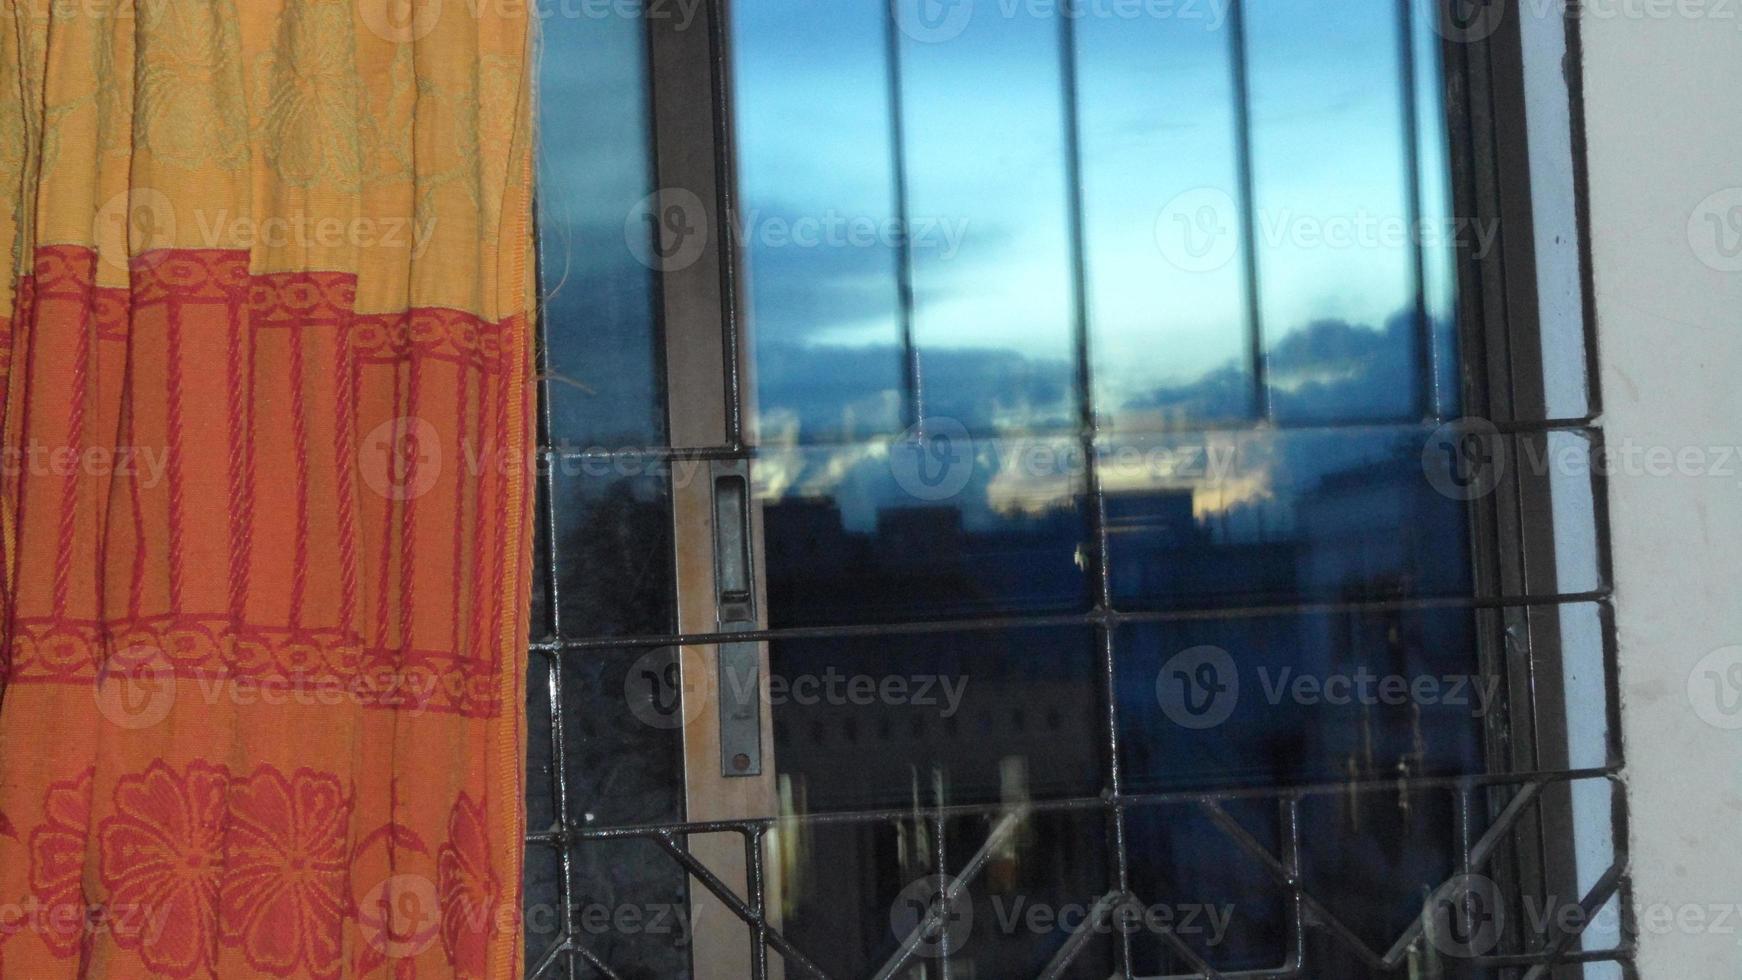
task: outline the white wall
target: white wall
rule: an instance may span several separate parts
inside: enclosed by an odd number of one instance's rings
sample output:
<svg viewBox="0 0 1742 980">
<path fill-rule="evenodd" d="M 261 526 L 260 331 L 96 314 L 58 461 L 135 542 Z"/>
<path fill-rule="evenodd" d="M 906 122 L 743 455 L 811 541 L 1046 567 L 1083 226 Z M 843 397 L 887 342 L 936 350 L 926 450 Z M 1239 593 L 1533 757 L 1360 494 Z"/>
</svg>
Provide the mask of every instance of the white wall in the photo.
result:
<svg viewBox="0 0 1742 980">
<path fill-rule="evenodd" d="M 1610 477 L 1625 742 L 1632 818 L 1631 861 L 1638 909 L 1701 909 L 1742 904 L 1742 730 L 1732 730 L 1719 695 L 1742 695 L 1742 686 L 1725 687 L 1726 669 L 1742 660 L 1713 652 L 1742 642 L 1742 459 L 1727 458 L 1742 438 L 1742 5 L 1714 0 L 1594 0 L 1582 26 L 1592 233 L 1605 426 L 1610 447 L 1662 447 L 1689 454 L 1666 477 L 1643 456 Z M 1702 980 L 1742 976 L 1742 920 L 1720 929 L 1686 920 L 1681 928 L 1642 923 L 1640 967 L 1644 980 Z M 1710 217 L 1734 217 L 1721 239 Z"/>
</svg>

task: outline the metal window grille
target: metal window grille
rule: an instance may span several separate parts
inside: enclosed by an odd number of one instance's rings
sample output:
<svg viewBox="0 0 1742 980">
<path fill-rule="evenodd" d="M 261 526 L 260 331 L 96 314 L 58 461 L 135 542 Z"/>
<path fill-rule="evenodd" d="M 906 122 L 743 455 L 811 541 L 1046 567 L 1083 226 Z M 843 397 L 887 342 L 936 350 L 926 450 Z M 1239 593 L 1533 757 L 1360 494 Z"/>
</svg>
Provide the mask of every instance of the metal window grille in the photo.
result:
<svg viewBox="0 0 1742 980">
<path fill-rule="evenodd" d="M 554 861 L 561 922 L 554 942 L 529 952 L 529 977 L 624 977 L 577 923 L 576 854 L 590 845 L 623 840 L 644 841 L 739 918 L 753 950 L 741 975 L 766 980 L 777 957 L 789 977 L 826 976 L 780 929 L 771 914 L 765 841 L 784 818 L 594 827 L 576 819 L 568 775 L 572 767 L 564 676 L 578 661 L 608 650 L 645 650 L 744 641 L 877 637 L 1044 626 L 1090 627 L 1097 639 L 1103 793 L 1089 798 L 1034 801 L 1018 814 L 1005 805 L 945 805 L 924 814 L 936 868 L 949 870 L 926 914 L 874 976 L 879 980 L 904 975 L 968 884 L 1018 816 L 1045 813 L 1098 814 L 1104 822 L 1112 888 L 1092 901 L 1092 915 L 1037 976 L 1064 977 L 1102 924 L 1127 904 L 1154 898 L 1134 893 L 1125 823 L 1133 813 L 1163 807 L 1193 808 L 1220 830 L 1228 847 L 1258 863 L 1286 905 L 1289 956 L 1273 970 L 1221 974 L 1190 945 L 1164 929 L 1159 940 L 1190 968 L 1178 977 L 1315 977 L 1314 943 L 1338 944 L 1375 976 L 1411 976 L 1411 952 L 1434 925 L 1425 916 L 1384 948 L 1371 945 L 1310 891 L 1301 867 L 1302 805 L 1318 798 L 1354 794 L 1439 794 L 1451 800 L 1457 832 L 1450 846 L 1461 875 L 1489 875 L 1508 895 L 1566 894 L 1553 856 L 1572 847 L 1571 786 L 1585 784 L 1610 788 L 1613 865 L 1578 893 L 1576 922 L 1588 923 L 1607 905 L 1627 906 L 1625 815 L 1613 685 L 1613 636 L 1601 478 L 1595 480 L 1597 550 L 1603 575 L 1596 588 L 1575 592 L 1532 592 L 1525 577 L 1553 560 L 1545 502 L 1513 484 L 1471 506 L 1478 588 L 1470 597 L 1144 611 L 1118 609 L 1107 564 L 1110 516 L 1096 470 L 1097 419 L 1089 377 L 1082 201 L 1076 193 L 1069 204 L 1081 439 L 1085 447 L 1095 609 L 1087 614 L 991 617 L 869 626 L 839 626 L 575 639 L 562 627 L 553 467 L 578 454 L 553 446 L 547 398 L 541 441 L 545 613 L 530 644 L 536 684 L 544 685 L 554 802 L 554 821 L 527 834 L 529 860 Z M 1253 790 L 1132 792 L 1121 769 L 1114 632 L 1123 625 L 1293 613 L 1429 610 L 1469 609 L 1483 629 L 1485 667 L 1503 683 L 1512 711 L 1488 724 L 1488 774 L 1444 778 L 1419 777 Z M 1508 458 L 1558 435 L 1601 447 L 1593 373 L 1589 413 L 1577 418 L 1541 418 L 1541 340 L 1528 313 L 1533 296 L 1527 193 L 1506 183 L 1520 139 L 1517 64 L 1504 29 L 1488 42 L 1447 45 L 1457 213 L 1495 219 L 1508 246 L 1495 255 L 1460 255 L 1459 283 L 1464 403 L 1493 422 L 1492 445 Z M 1535 674 L 1554 661 L 1553 644 L 1533 634 L 1531 618 L 1580 605 L 1597 608 L 1608 675 L 1607 764 L 1573 769 L 1554 747 L 1567 739 L 1565 709 Z M 1578 928 L 1551 927 L 1463 964 L 1504 977 L 1563 977 L 1580 964 L 1612 962 L 1623 977 L 1635 975 L 1626 919 L 1619 944 L 1586 949 Z M 649 451 L 655 461 L 755 459 L 759 449 L 745 440 L 733 262 L 723 261 L 726 444 L 704 449 Z M 1238 158 L 1249 249 L 1254 240 L 1251 144 L 1241 2 L 1230 8 L 1240 134 Z M 687 840 L 696 834 L 732 834 L 741 840 L 749 874 L 742 893 L 693 854 Z M 1060 17 L 1070 187 L 1079 187 L 1073 18 Z M 924 422 L 923 384 L 913 353 L 908 258 L 901 261 L 908 422 Z M 1273 806 L 1283 832 L 1277 848 L 1260 841 L 1226 809 L 1256 799 Z M 910 810 L 879 809 L 796 817 L 816 826 L 881 824 L 916 817 Z M 992 829 L 972 854 L 944 854 L 947 822 L 982 817 Z M 720 207 L 730 210 L 732 162 L 724 123 L 714 135 Z M 1259 304 L 1251 302 L 1251 371 L 1263 406 L 1266 391 Z M 1435 413 L 1431 337 L 1417 344 L 1426 418 Z M 724 0 L 711 0 L 716 81 L 725 74 Z M 1115 976 L 1135 978 L 1130 936 L 1114 944 Z M 900 56 L 891 32 L 890 85 L 899 106 Z M 1258 295 L 1257 262 L 1248 254 L 1246 293 Z M 951 977 L 951 960 L 935 958 L 937 976 Z M 899 174 L 901 123 L 892 121 Z M 1422 296 L 1420 253 L 1412 274 Z M 1480 899 L 1457 891 L 1454 903 Z"/>
</svg>

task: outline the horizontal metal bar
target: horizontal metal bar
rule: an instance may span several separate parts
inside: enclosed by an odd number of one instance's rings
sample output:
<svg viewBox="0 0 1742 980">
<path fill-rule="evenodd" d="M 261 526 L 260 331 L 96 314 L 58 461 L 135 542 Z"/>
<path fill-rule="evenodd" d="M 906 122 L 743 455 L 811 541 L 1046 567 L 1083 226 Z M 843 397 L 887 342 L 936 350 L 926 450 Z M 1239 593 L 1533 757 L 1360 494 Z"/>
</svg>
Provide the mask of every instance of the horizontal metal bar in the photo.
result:
<svg viewBox="0 0 1742 980">
<path fill-rule="evenodd" d="M 1536 608 L 1606 602 L 1613 598 L 1612 588 L 1589 591 L 1522 596 L 1480 597 L 1476 596 L 1428 597 L 1416 599 L 1302 603 L 1142 611 L 1096 610 L 1084 613 L 1025 616 L 1019 615 L 890 623 L 771 628 L 751 631 L 582 638 L 547 638 L 528 644 L 531 651 L 556 653 L 721 644 L 728 642 L 770 642 L 784 640 L 836 639 L 1057 627 L 1104 627 L 1153 623 L 1218 621 L 1293 616 L 1428 610 Z"/>
<path fill-rule="evenodd" d="M 1100 810 L 1126 810 L 1168 806 L 1352 795 L 1471 791 L 1481 788 L 1538 783 L 1551 784 L 1616 778 L 1621 766 L 1600 768 L 1471 774 L 1450 776 L 1386 778 L 1290 786 L 1194 790 L 1026 801 L 1023 805 L 1031 813 L 1055 813 Z M 909 820 L 915 815 L 911 808 L 880 808 L 867 810 L 838 811 L 706 821 L 662 823 L 543 832 L 527 835 L 526 842 L 561 847 L 566 843 L 633 838 L 652 838 L 672 834 L 745 833 L 752 829 L 781 826 L 826 826 Z M 951 804 L 926 811 L 948 820 L 1007 815 L 1009 803 Z"/>
<path fill-rule="evenodd" d="M 970 437 L 985 442 L 1038 440 L 1101 443 L 1163 438 L 1187 438 L 1197 435 L 1234 436 L 1244 435 L 1387 432 L 1403 430 L 1426 431 L 1456 421 L 1434 417 L 1417 420 L 1365 420 L 1334 422 L 1317 421 L 1214 424 L 1209 423 L 1177 428 L 1141 428 L 1101 432 L 1077 427 L 969 432 Z M 546 462 L 578 462 L 618 459 L 662 461 L 755 459 L 774 454 L 852 447 L 901 440 L 908 434 L 884 432 L 856 438 L 831 438 L 787 444 L 732 444 L 698 447 L 636 446 L 592 446 L 577 448 L 553 444 L 540 446 L 539 457 Z M 1541 434 L 1595 428 L 1595 416 L 1490 423 L 1501 436 Z"/>
</svg>

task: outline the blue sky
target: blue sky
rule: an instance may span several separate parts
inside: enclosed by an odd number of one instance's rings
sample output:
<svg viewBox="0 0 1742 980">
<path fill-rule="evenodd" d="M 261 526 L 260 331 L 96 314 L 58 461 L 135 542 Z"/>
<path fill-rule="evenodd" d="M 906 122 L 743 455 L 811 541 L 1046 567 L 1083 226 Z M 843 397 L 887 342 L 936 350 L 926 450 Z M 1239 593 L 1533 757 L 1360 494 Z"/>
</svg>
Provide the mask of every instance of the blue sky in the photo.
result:
<svg viewBox="0 0 1742 980">
<path fill-rule="evenodd" d="M 1240 257 L 1213 269 L 1180 270 L 1157 246 L 1157 219 L 1180 194 L 1205 189 L 1237 196 L 1232 52 L 1225 18 L 1182 16 L 1183 7 L 1153 6 L 1167 15 L 1116 16 L 1112 5 L 1091 4 L 1077 23 L 1089 295 L 1097 395 L 1104 404 L 1137 399 L 1151 389 L 1187 384 L 1244 359 L 1247 313 Z M 910 217 L 965 226 L 959 249 L 915 249 L 916 334 L 921 350 L 963 347 L 1018 352 L 1034 360 L 1069 361 L 1071 342 L 1064 123 L 1056 14 L 1039 15 L 1012 0 L 977 0 L 965 30 L 946 41 L 902 43 Z M 1295 229 L 1353 219 L 1404 219 L 1406 166 L 1397 5 L 1391 0 L 1256 0 L 1247 6 L 1262 314 L 1272 343 L 1319 320 L 1343 320 L 1377 329 L 1414 302 L 1410 258 L 1404 246 L 1331 248 L 1301 243 Z M 761 0 L 737 5 L 734 44 L 741 179 L 746 210 L 755 216 L 894 213 L 881 4 L 819 0 Z M 748 253 L 755 328 L 762 343 L 846 347 L 888 346 L 897 339 L 892 258 L 886 255 L 771 254 L 752 237 Z M 1424 180 L 1427 217 L 1445 216 L 1444 180 L 1434 173 Z M 1443 159 L 1432 127 L 1423 135 L 1427 160 Z M 1418 51 L 1431 55 L 1429 23 L 1418 23 Z M 1425 122 L 1438 124 L 1437 106 L 1427 92 Z"/>
<path fill-rule="evenodd" d="M 928 375 L 949 381 L 933 400 L 999 428 L 1068 421 L 1075 407 L 1064 129 L 1058 13 L 1030 0 L 963 0 L 971 14 L 962 33 L 936 44 L 903 37 L 905 170 L 914 235 L 915 334 Z M 760 412 L 775 432 L 869 435 L 900 428 L 900 365 L 895 256 L 889 241 L 800 248 L 767 233 L 785 223 L 834 219 L 889 222 L 896 212 L 881 0 L 757 0 L 734 4 L 735 105 L 742 209 L 735 219 L 747 269 L 748 324 L 763 377 Z M 1211 268 L 1181 268 L 1161 244 L 1179 201 L 1237 197 L 1232 56 L 1224 0 L 1129 6 L 1089 0 L 1076 25 L 1092 367 L 1100 406 L 1136 420 L 1177 393 L 1214 386 L 1217 396 L 1180 395 L 1180 404 L 1250 410 L 1228 397 L 1248 371 L 1245 263 L 1234 245 L 1238 214 L 1221 211 L 1229 258 Z M 1409 342 L 1389 321 L 1414 303 L 1409 251 L 1403 243 L 1326 248 L 1299 234 L 1354 219 L 1400 221 L 1406 214 L 1406 167 L 1398 10 L 1394 0 L 1249 0 L 1247 19 L 1261 314 L 1272 352 L 1291 335 L 1330 321 L 1372 333 L 1353 346 L 1371 353 L 1375 338 Z M 586 387 L 559 392 L 556 406 L 583 434 L 620 435 L 657 428 L 657 381 L 647 342 L 654 313 L 652 277 L 634 256 L 625 219 L 654 186 L 647 159 L 645 40 L 634 20 L 599 17 L 546 20 L 541 199 L 546 284 L 559 284 L 552 320 L 554 366 Z M 1424 160 L 1445 159 L 1436 87 L 1418 86 Z M 1356 380 L 1362 365 L 1317 356 L 1310 374 L 1272 373 L 1278 385 Z M 1429 314 L 1450 320 L 1448 252 L 1429 253 Z M 1444 174 L 1431 166 L 1421 179 L 1426 218 L 1446 220 Z M 1431 23 L 1416 19 L 1420 79 L 1434 74 Z"/>
</svg>

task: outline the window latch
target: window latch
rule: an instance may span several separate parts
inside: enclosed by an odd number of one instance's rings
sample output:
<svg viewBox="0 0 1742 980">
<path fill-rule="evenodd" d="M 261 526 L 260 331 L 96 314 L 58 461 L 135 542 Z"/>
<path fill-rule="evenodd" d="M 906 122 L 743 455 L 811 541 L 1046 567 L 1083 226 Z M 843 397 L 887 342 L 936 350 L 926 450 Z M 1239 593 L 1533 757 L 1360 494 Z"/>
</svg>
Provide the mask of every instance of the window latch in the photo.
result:
<svg viewBox="0 0 1742 980">
<path fill-rule="evenodd" d="M 718 625 L 722 633 L 753 631 L 758 627 L 753 561 L 749 464 L 748 460 L 725 460 L 712 462 L 715 574 Z M 723 777 L 754 777 L 762 774 L 760 644 L 756 642 L 726 642 L 718 645 L 718 687 L 721 769 Z"/>
</svg>

